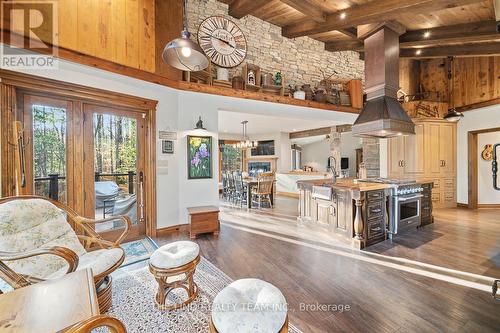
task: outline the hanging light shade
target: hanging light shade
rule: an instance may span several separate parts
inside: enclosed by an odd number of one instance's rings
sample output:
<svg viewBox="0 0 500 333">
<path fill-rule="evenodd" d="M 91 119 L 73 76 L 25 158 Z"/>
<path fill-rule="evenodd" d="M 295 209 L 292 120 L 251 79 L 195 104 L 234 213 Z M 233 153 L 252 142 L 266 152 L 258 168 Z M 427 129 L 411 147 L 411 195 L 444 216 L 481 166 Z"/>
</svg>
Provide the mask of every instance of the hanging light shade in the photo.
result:
<svg viewBox="0 0 500 333">
<path fill-rule="evenodd" d="M 184 28 L 181 33 L 181 37 L 170 41 L 164 48 L 162 55 L 164 62 L 180 70 L 187 71 L 200 71 L 208 67 L 209 62 L 200 46 L 195 42 L 190 39 L 190 34 L 187 28 L 187 20 L 186 1 L 184 1 L 184 8 L 183 12 L 184 18 Z"/>
<path fill-rule="evenodd" d="M 452 122 L 457 122 L 463 118 L 464 117 L 463 113 L 462 113 L 458 111 L 454 108 L 450 108 L 452 109 L 449 109 L 447 114 L 444 117 L 445 120 Z"/>
<path fill-rule="evenodd" d="M 242 140 L 234 144 L 233 145 L 234 148 L 245 149 L 250 148 L 254 148 L 258 146 L 258 141 L 251 141 L 247 136 L 247 125 L 248 121 L 246 121 L 248 120 L 242 121 Z"/>
</svg>

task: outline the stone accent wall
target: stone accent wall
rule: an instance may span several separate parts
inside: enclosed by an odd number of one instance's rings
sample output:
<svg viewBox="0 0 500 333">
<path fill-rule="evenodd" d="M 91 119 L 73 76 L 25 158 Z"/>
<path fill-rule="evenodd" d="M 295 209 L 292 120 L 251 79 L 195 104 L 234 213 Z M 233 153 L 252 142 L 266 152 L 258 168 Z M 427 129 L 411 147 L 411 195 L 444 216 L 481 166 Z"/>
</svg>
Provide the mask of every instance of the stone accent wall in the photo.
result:
<svg viewBox="0 0 500 333">
<path fill-rule="evenodd" d="M 379 138 L 363 138 L 362 141 L 363 156 L 363 160 L 365 167 L 367 171 L 367 178 L 374 177 L 380 177 L 380 153 Z"/>
<path fill-rule="evenodd" d="M 348 51 L 344 52 L 329 52 L 324 50 L 324 43 L 315 40 L 308 37 L 302 37 L 290 39 L 281 36 L 281 28 L 250 15 L 238 20 L 228 15 L 228 5 L 215 0 L 188 0 L 188 25 L 193 39 L 197 40 L 197 32 L 200 24 L 206 17 L 218 15 L 226 17 L 236 23 L 243 31 L 247 41 L 248 47 L 247 57 L 243 63 L 247 62 L 260 66 L 263 72 L 275 73 L 281 71 L 285 79 L 285 84 L 293 86 L 308 83 L 314 87 L 320 80 L 331 75 L 336 71 L 338 74 L 333 75 L 333 78 L 360 78 L 364 80 L 364 61 L 360 60 L 357 52 Z M 241 75 L 241 65 L 230 70 L 230 78 L 234 75 Z"/>
</svg>

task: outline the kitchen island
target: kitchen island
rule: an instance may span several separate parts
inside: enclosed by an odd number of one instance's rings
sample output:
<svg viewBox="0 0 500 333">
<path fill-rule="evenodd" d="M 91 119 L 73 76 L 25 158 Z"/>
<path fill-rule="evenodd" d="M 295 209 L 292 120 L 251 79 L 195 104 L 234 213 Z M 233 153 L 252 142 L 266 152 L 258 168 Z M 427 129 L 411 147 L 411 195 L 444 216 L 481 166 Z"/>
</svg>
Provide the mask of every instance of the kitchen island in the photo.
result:
<svg viewBox="0 0 500 333">
<path fill-rule="evenodd" d="M 336 234 L 347 243 L 358 249 L 377 243 L 386 239 L 386 227 L 388 216 L 387 199 L 390 195 L 392 186 L 388 184 L 361 182 L 357 183 L 352 179 L 340 179 L 334 184 L 330 178 L 323 180 L 314 180 L 298 181 L 297 185 L 299 189 L 299 223 L 306 225 L 311 224 L 322 227 Z"/>
<path fill-rule="evenodd" d="M 303 180 L 296 182 L 299 189 L 299 224 L 320 227 L 338 236 L 345 243 L 359 249 L 379 242 L 398 233 L 416 229 L 421 226 L 432 222 L 431 184 L 405 180 L 370 179 L 356 182 L 352 179 L 340 179 L 334 184 L 331 179 L 319 179 L 317 180 Z"/>
</svg>

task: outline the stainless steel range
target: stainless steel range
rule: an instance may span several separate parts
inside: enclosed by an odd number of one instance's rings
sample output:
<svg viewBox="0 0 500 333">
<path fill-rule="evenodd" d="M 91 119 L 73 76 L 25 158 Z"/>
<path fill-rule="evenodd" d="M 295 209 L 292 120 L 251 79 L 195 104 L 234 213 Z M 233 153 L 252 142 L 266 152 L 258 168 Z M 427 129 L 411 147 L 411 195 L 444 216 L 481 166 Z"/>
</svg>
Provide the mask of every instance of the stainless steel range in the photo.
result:
<svg viewBox="0 0 500 333">
<path fill-rule="evenodd" d="M 421 199 L 423 196 L 422 192 L 425 191 L 421 183 L 417 183 L 415 180 L 393 179 L 377 178 L 375 179 L 367 179 L 362 181 L 388 184 L 393 185 L 391 192 L 391 197 L 389 201 L 389 225 L 387 226 L 389 237 L 391 240 L 394 235 L 406 230 L 413 229 L 421 225 Z"/>
</svg>

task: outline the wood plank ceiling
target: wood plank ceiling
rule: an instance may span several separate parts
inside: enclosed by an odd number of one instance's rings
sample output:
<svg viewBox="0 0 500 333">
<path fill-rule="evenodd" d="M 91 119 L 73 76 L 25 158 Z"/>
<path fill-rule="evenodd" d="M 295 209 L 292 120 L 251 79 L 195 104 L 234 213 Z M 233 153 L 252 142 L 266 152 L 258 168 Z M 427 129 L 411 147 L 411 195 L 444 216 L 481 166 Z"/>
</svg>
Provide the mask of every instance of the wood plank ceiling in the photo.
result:
<svg viewBox="0 0 500 333">
<path fill-rule="evenodd" d="M 363 42 L 360 34 L 360 30 L 366 30 L 368 25 L 374 25 L 385 22 L 391 22 L 404 32 L 400 38 L 401 56 L 414 58 L 500 54 L 500 34 L 496 31 L 500 18 L 500 0 L 337 0 L 218 0 L 229 5 L 229 14 L 237 18 L 252 15 L 282 28 L 282 35 L 290 38 L 308 36 L 325 43 L 325 49 L 331 51 L 353 50 L 363 52 Z"/>
</svg>

